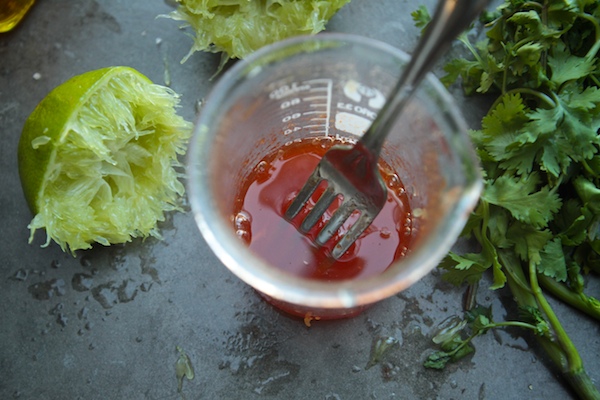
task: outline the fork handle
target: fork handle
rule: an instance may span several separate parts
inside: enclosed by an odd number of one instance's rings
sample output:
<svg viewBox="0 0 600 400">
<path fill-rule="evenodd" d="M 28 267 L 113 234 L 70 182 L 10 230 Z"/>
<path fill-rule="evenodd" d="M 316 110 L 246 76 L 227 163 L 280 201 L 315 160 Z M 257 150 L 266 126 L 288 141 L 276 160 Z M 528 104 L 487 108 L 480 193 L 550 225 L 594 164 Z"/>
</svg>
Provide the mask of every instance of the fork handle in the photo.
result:
<svg viewBox="0 0 600 400">
<path fill-rule="evenodd" d="M 455 38 L 461 33 L 467 29 L 470 24 L 488 4 L 490 0 L 439 0 L 435 13 L 428 25 L 424 34 L 421 38 L 409 62 L 392 92 L 392 97 L 388 99 L 371 126 L 359 141 L 378 158 L 384 142 L 400 112 L 419 84 L 437 61 L 448 49 Z"/>
</svg>

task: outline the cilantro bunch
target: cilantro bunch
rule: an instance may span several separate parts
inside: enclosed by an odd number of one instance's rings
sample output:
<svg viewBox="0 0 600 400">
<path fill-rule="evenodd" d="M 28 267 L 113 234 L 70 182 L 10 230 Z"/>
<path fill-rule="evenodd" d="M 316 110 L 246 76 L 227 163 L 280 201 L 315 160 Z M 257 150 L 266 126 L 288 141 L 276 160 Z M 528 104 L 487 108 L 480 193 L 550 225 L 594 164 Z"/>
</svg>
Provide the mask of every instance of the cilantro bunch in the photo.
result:
<svg viewBox="0 0 600 400">
<path fill-rule="evenodd" d="M 473 45 L 465 34 L 460 38 L 473 57 L 452 60 L 445 67 L 446 75 L 441 79 L 447 86 L 459 79 L 467 95 L 486 94 L 496 97 L 479 130 L 470 131 L 480 158 L 485 180 L 484 192 L 463 233 L 479 243 L 479 251 L 464 254 L 450 253 L 440 266 L 445 270 L 443 278 L 452 283 L 475 286 L 490 269 L 494 280 L 491 289 L 509 287 L 521 311 L 515 321 L 493 322 L 490 310 L 478 308 L 469 310 L 463 321 L 455 321 L 435 338 L 441 349 L 430 356 L 425 365 L 432 368 L 443 368 L 446 363 L 457 360 L 472 351 L 470 340 L 494 327 L 517 326 L 531 330 L 575 391 L 581 398 L 600 399 L 600 394 L 586 373 L 579 354 L 545 297 L 547 292 L 600 321 L 600 301 L 585 293 L 585 281 L 600 272 L 600 77 L 598 53 L 600 46 L 600 2 L 593 0 L 507 0 L 492 13 L 486 15 L 486 37 Z M 412 15 L 418 25 L 423 26 L 429 20 L 426 10 L 421 8 Z"/>
</svg>

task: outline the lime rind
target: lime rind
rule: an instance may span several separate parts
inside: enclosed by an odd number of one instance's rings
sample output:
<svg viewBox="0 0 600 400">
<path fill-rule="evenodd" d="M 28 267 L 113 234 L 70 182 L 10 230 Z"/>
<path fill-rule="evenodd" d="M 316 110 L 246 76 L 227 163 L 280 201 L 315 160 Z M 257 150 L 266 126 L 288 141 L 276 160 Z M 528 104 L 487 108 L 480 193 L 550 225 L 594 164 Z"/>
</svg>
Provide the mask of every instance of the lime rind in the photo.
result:
<svg viewBox="0 0 600 400">
<path fill-rule="evenodd" d="M 45 229 L 47 234 L 46 247 L 53 239 L 65 252 L 91 248 L 93 241 L 105 245 L 128 242 L 134 238 L 151 236 L 161 238 L 156 222 L 163 221 L 165 212 L 179 210 L 179 200 L 184 194 L 184 185 L 180 182 L 182 166 L 178 159 L 185 151 L 191 132 L 191 124 L 176 114 L 179 98 L 171 89 L 153 84 L 139 74 L 124 68 L 103 81 L 67 122 L 61 134 L 50 140 L 32 138 L 31 145 L 40 149 L 46 146 L 53 146 L 53 152 L 49 159 L 46 173 L 35 203 L 36 214 L 29 226 L 31 242 L 37 229 Z"/>
</svg>

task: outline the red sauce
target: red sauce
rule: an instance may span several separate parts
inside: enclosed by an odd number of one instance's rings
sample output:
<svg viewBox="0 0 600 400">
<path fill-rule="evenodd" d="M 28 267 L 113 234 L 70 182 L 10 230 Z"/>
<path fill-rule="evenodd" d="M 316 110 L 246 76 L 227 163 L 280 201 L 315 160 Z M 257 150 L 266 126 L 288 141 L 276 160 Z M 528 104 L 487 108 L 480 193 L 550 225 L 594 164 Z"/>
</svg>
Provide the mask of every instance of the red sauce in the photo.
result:
<svg viewBox="0 0 600 400">
<path fill-rule="evenodd" d="M 321 186 L 313 196 L 309 204 L 293 221 L 289 222 L 284 218 L 284 213 L 328 148 L 333 144 L 333 140 L 307 139 L 287 145 L 271 153 L 261 161 L 247 178 L 238 196 L 239 202 L 234 213 L 234 226 L 239 237 L 255 252 L 271 264 L 296 276 L 327 281 L 363 278 L 379 274 L 388 268 L 392 262 L 403 256 L 410 244 L 412 224 L 411 215 L 407 197 L 401 182 L 389 166 L 379 163 L 380 170 L 388 187 L 388 197 L 384 207 L 371 225 L 339 260 L 333 260 L 329 255 L 329 251 L 352 222 L 350 219 L 325 246 L 319 247 L 312 241 L 336 207 L 336 201 L 322 220 L 306 235 L 299 232 L 297 228 L 323 190 Z"/>
</svg>

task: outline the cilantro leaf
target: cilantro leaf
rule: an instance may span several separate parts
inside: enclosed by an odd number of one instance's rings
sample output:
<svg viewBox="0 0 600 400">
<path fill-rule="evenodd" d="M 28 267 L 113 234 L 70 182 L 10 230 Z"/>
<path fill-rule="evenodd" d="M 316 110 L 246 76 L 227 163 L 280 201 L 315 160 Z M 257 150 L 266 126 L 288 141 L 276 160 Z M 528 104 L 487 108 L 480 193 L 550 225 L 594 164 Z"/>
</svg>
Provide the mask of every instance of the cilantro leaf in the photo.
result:
<svg viewBox="0 0 600 400">
<path fill-rule="evenodd" d="M 552 232 L 546 229 L 541 230 L 530 225 L 522 223 L 515 223 L 510 228 L 508 234 L 510 239 L 514 245 L 514 250 L 520 259 L 528 263 L 531 262 L 538 266 L 542 259 L 541 253 L 546 245 L 552 238 Z"/>
<path fill-rule="evenodd" d="M 532 325 L 536 326 L 536 334 L 542 336 L 547 334 L 550 330 L 548 324 L 540 311 L 537 307 L 527 306 L 519 307 L 519 314 L 521 319 L 525 322 L 531 323 Z"/>
<path fill-rule="evenodd" d="M 499 177 L 493 182 L 488 184 L 481 198 L 490 203 L 505 208 L 518 220 L 538 228 L 547 226 L 548 222 L 560 208 L 561 204 L 561 200 L 557 193 L 550 190 L 548 186 L 537 189 L 540 182 L 540 178 L 538 173 L 534 172 L 525 177 L 517 177 L 504 175 Z"/>
<path fill-rule="evenodd" d="M 423 365 L 427 368 L 440 370 L 445 368 L 445 367 L 451 360 L 451 355 L 444 351 L 436 351 L 429 355 Z"/>
<path fill-rule="evenodd" d="M 586 77 L 596 70 L 595 61 L 593 58 L 578 57 L 569 53 L 563 42 L 558 41 L 552 54 L 548 56 L 548 64 L 552 73 L 550 81 L 554 86 L 552 87 L 557 88 L 566 82 Z"/>
<path fill-rule="evenodd" d="M 471 335 L 465 340 L 457 334 L 427 360 L 439 368 L 451 361 L 456 351 L 469 344 L 470 340 L 492 328 L 513 326 L 532 330 L 560 368 L 582 371 L 577 380 L 567 377 L 576 392 L 587 398 L 600 398 L 600 394 L 582 368 L 579 355 L 544 295 L 544 290 L 594 318 L 600 319 L 600 301 L 584 293 L 589 272 L 600 272 L 600 44 L 600 2 L 596 0 L 553 0 L 547 1 L 505 0 L 487 20 L 485 39 L 473 44 L 464 34 L 460 39 L 474 57 L 455 59 L 445 66 L 446 75 L 442 79 L 447 86 L 459 80 L 466 95 L 499 92 L 495 102 L 482 120 L 481 129 L 469 132 L 481 162 L 484 188 L 481 200 L 462 233 L 479 244 L 477 252 L 458 255 L 451 252 L 441 265 L 445 271 L 442 278 L 453 283 L 475 285 L 485 272 L 494 274 L 491 289 L 503 287 L 506 282 L 521 311 L 517 321 L 493 322 L 491 315 L 476 310 L 465 315 Z"/>
<path fill-rule="evenodd" d="M 593 220 L 593 213 L 586 207 L 582 206 L 581 202 L 576 199 L 572 198 L 566 201 L 560 211 L 556 216 L 553 222 L 555 225 L 555 230 L 557 231 L 562 243 L 567 246 L 577 246 L 581 244 L 586 240 L 588 228 Z"/>
<path fill-rule="evenodd" d="M 537 267 L 538 272 L 555 279 L 560 282 L 566 280 L 567 276 L 567 269 L 561 241 L 559 237 L 556 238 L 548 242 L 539 254 L 540 256 L 540 261 Z"/>
<path fill-rule="evenodd" d="M 479 281 L 484 273 L 491 265 L 482 254 L 476 253 L 470 253 L 462 255 L 452 252 L 450 252 L 446 258 L 440 263 L 439 268 L 445 269 L 447 271 L 441 276 L 444 280 L 457 286 L 466 283 L 475 283 Z"/>
<path fill-rule="evenodd" d="M 423 31 L 426 26 L 427 26 L 431 19 L 431 17 L 429 12 L 427 8 L 423 5 L 420 5 L 415 11 L 411 12 L 411 16 L 414 22 L 416 27 L 422 28 Z"/>
</svg>

